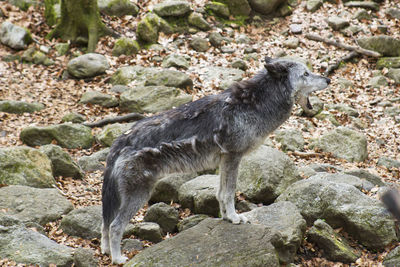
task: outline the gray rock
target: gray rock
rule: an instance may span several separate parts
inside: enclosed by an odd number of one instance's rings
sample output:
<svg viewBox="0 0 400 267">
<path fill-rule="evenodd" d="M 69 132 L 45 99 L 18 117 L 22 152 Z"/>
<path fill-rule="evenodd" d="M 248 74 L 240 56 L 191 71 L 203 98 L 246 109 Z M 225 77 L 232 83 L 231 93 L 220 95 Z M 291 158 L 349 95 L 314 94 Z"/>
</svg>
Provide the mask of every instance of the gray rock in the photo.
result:
<svg viewBox="0 0 400 267">
<path fill-rule="evenodd" d="M 81 237 L 87 239 L 99 238 L 101 235 L 102 210 L 101 206 L 88 206 L 82 208 L 76 209 L 67 214 L 61 221 L 60 227 L 65 233 L 69 235 Z"/>
<path fill-rule="evenodd" d="M 318 219 L 314 223 L 313 227 L 309 231 L 307 235 L 308 240 L 312 242 L 317 244 L 319 248 L 323 249 L 325 257 L 329 260 L 333 261 L 337 261 L 345 263 L 351 263 L 356 261 L 361 255 L 354 250 L 348 243 L 345 238 L 342 237 L 334 231 L 331 226 L 322 220 Z"/>
<path fill-rule="evenodd" d="M 302 107 L 302 112 L 305 116 L 309 117 L 313 117 L 317 115 L 322 112 L 324 107 L 324 103 L 316 96 L 311 96 L 308 98 L 311 105 L 312 105 L 312 109 L 307 109 L 309 108 L 303 109 Z"/>
<path fill-rule="evenodd" d="M 373 88 L 379 88 L 383 86 L 387 86 L 388 85 L 388 81 L 387 80 L 383 75 L 379 75 L 379 76 L 372 77 L 368 82 L 368 86 L 372 87 Z"/>
<path fill-rule="evenodd" d="M 210 218 L 208 215 L 200 214 L 196 214 L 198 215 L 193 215 L 186 218 L 185 218 L 178 223 L 177 227 L 179 232 L 181 232 L 185 230 L 195 226 L 205 219 Z"/>
<path fill-rule="evenodd" d="M 222 45 L 224 41 L 224 39 L 220 33 L 216 32 L 211 32 L 208 37 L 209 40 L 212 46 L 217 47 L 223 46 Z"/>
<path fill-rule="evenodd" d="M 232 67 L 235 68 L 245 71 L 248 68 L 246 62 L 244 60 L 238 59 L 232 62 Z"/>
<path fill-rule="evenodd" d="M 185 174 L 175 173 L 177 174 L 171 174 L 159 180 L 155 185 L 150 198 L 150 202 L 155 203 L 159 202 L 163 202 L 168 204 L 172 202 L 178 202 L 179 200 L 178 195 L 178 191 L 181 185 L 190 180 L 191 180 L 197 176 L 197 173 Z"/>
<path fill-rule="evenodd" d="M 215 67 L 204 67 L 206 68 L 201 68 L 197 70 L 200 76 L 200 80 L 201 80 L 207 83 L 213 83 L 217 85 L 219 89 L 225 90 L 226 89 L 235 82 L 238 81 L 242 80 L 244 75 L 244 71 L 237 69 L 233 68 Z"/>
<path fill-rule="evenodd" d="M 96 137 L 96 138 L 99 142 L 101 144 L 108 147 L 111 146 L 115 139 L 121 135 L 122 134 L 130 130 L 134 123 L 128 123 L 124 124 L 118 123 L 113 123 L 115 124 L 110 124 L 105 127 L 104 128 Z"/>
<path fill-rule="evenodd" d="M 247 217 L 252 224 L 260 224 L 272 230 L 269 231 L 278 233 L 279 241 L 275 239 L 274 245 L 279 255 L 280 262 L 285 263 L 293 262 L 296 253 L 301 244 L 306 228 L 306 221 L 304 220 L 296 206 L 290 202 L 278 202 L 280 203 L 275 203 L 268 206 L 257 208 L 249 212 L 242 214 Z"/>
<path fill-rule="evenodd" d="M 187 74 L 179 71 L 177 71 L 166 69 L 167 70 L 162 70 L 153 73 L 148 76 L 145 82 L 145 86 L 163 86 L 180 88 L 185 89 L 191 89 L 193 86 L 193 82 Z"/>
<path fill-rule="evenodd" d="M 56 45 L 54 46 L 57 52 L 57 55 L 60 56 L 66 55 L 69 49 L 70 48 L 69 43 L 56 43 L 58 44 L 54 44 Z"/>
<path fill-rule="evenodd" d="M 139 22 L 137 28 L 136 33 L 139 39 L 145 42 L 146 43 L 155 43 L 158 41 L 158 37 L 161 20 L 161 18 L 155 14 L 153 13 L 149 13 Z"/>
<path fill-rule="evenodd" d="M 177 210 L 169 205 L 161 202 L 153 205 L 148 209 L 145 216 L 144 217 L 144 221 L 147 222 L 154 222 L 156 223 L 160 226 L 164 233 L 173 232 L 176 230 L 177 225 L 179 221 L 179 214 Z"/>
<path fill-rule="evenodd" d="M 394 222 L 391 218 L 390 214 L 386 213 L 384 208 L 379 200 L 370 198 L 351 185 L 333 182 L 313 177 L 299 181 L 293 184 L 283 193 L 278 197 L 277 202 L 284 201 L 289 201 L 295 204 L 310 226 L 316 219 L 325 219 L 332 227 L 336 228 L 343 227 L 345 231 L 351 235 L 367 248 L 376 249 L 381 249 L 395 240 L 396 240 Z"/>
<path fill-rule="evenodd" d="M 251 39 L 245 34 L 241 34 L 237 37 L 236 42 L 242 44 L 247 44 L 251 43 Z"/>
<path fill-rule="evenodd" d="M 282 152 L 270 147 L 262 146 L 250 154 L 244 157 L 239 167 L 237 190 L 243 193 L 247 199 L 256 203 L 260 203 L 261 202 L 267 204 L 271 203 L 289 186 L 300 179 L 299 174 L 294 164 L 289 157 Z"/>
<path fill-rule="evenodd" d="M 41 188 L 52 187 L 55 183 L 52 173 L 52 168 L 50 159 L 43 153 L 36 149 L 22 146 L 18 147 L 0 148 L 0 183 L 8 185 L 24 185 Z"/>
<path fill-rule="evenodd" d="M 122 93 L 132 88 L 129 87 L 124 85 L 115 85 L 109 90 L 116 93 Z"/>
<path fill-rule="evenodd" d="M 350 25 L 349 23 L 350 22 L 345 19 L 341 18 L 342 17 L 332 16 L 334 17 L 329 17 L 327 20 L 328 25 L 334 30 L 340 30 Z"/>
<path fill-rule="evenodd" d="M 160 71 L 160 69 L 154 68 L 147 68 L 137 65 L 133 66 L 128 66 L 120 68 L 115 72 L 111 78 L 111 83 L 114 85 L 126 85 L 133 81 L 135 81 L 136 86 L 137 85 L 144 85 L 146 79 L 155 73 Z"/>
<path fill-rule="evenodd" d="M 122 241 L 122 250 L 129 251 L 140 251 L 144 249 L 143 245 L 141 241 L 137 239 L 125 239 L 123 240 Z"/>
<path fill-rule="evenodd" d="M 98 5 L 99 11 L 107 15 L 120 17 L 126 15 L 131 15 L 135 16 L 137 15 L 139 10 L 138 6 L 132 3 L 131 1 L 127 0 L 98 0 Z"/>
<path fill-rule="evenodd" d="M 225 266 L 229 258 L 229 266 L 280 266 L 274 247 L 271 243 L 274 237 L 269 228 L 261 225 L 246 224 L 236 225 L 221 220 L 213 219 L 206 219 L 194 227 L 186 230 L 175 236 L 145 250 L 136 256 L 124 266 L 129 267 L 136 266 L 134 267 L 144 266 L 148 267 L 161 266 Z"/>
<path fill-rule="evenodd" d="M 283 130 L 275 131 L 275 138 L 280 144 L 281 142 L 282 150 L 285 151 L 303 151 L 304 149 L 305 141 L 304 139 L 301 131 L 294 129 L 290 129 L 286 130 Z"/>
<path fill-rule="evenodd" d="M 43 127 L 29 126 L 21 130 L 20 138 L 24 143 L 30 146 L 38 146 L 52 143 L 53 140 L 56 140 L 58 144 L 62 147 L 69 148 L 87 148 L 91 147 L 94 141 L 94 138 L 91 133 L 91 128 L 85 126 L 80 124 L 63 123 L 63 124 L 54 125 Z"/>
<path fill-rule="evenodd" d="M 294 34 L 301 34 L 302 32 L 302 24 L 291 24 L 289 27 L 290 31 Z"/>
<path fill-rule="evenodd" d="M 106 148 L 97 152 L 96 152 L 89 156 L 83 156 L 78 160 L 78 164 L 82 169 L 84 171 L 89 172 L 99 170 L 105 170 L 105 164 L 106 158 L 110 150 L 110 148 Z"/>
<path fill-rule="evenodd" d="M 162 231 L 160 227 L 157 223 L 149 222 L 142 222 L 144 223 L 139 223 L 134 225 L 134 235 L 141 239 L 151 241 L 149 242 L 157 243 L 162 241 Z"/>
<path fill-rule="evenodd" d="M 354 176 L 355 176 L 363 180 L 365 180 L 376 186 L 385 186 L 385 184 L 380 177 L 369 172 L 363 169 L 355 169 L 351 170 L 348 170 L 343 173 L 348 174 Z"/>
<path fill-rule="evenodd" d="M 186 58 L 180 55 L 176 54 L 172 54 L 170 55 L 169 55 L 163 60 L 162 65 L 163 68 L 168 68 L 172 67 L 185 69 L 185 70 L 189 68 L 189 63 L 186 59 Z"/>
<path fill-rule="evenodd" d="M 79 166 L 72 159 L 68 152 L 63 151 L 61 147 L 51 144 L 40 147 L 40 151 L 47 155 L 47 156 L 51 161 L 53 173 L 54 176 L 71 177 L 76 179 L 80 179 L 84 177 L 83 173 Z"/>
<path fill-rule="evenodd" d="M 19 50 L 26 48 L 33 40 L 30 32 L 26 29 L 15 25 L 8 21 L 4 21 L 0 27 L 0 42 L 14 49 Z"/>
<path fill-rule="evenodd" d="M 73 113 L 69 113 L 63 116 L 61 120 L 63 122 L 80 123 L 84 122 L 86 120 L 85 116 L 82 115 L 78 113 L 72 112 Z"/>
<path fill-rule="evenodd" d="M 68 62 L 67 69 L 69 74 L 76 78 L 88 78 L 96 76 L 105 73 L 106 70 L 110 68 L 110 66 L 105 56 L 99 54 L 93 53 L 90 53 L 77 57 Z"/>
<path fill-rule="evenodd" d="M 116 97 L 111 95 L 109 95 L 96 91 L 88 91 L 90 92 L 85 92 L 82 96 L 79 102 L 85 104 L 96 104 L 105 107 L 114 107 L 118 106 L 118 101 Z"/>
<path fill-rule="evenodd" d="M 100 261 L 96 258 L 93 250 L 84 248 L 76 248 L 74 252 L 74 266 L 79 267 L 94 267 L 98 266 L 99 262 Z"/>
<path fill-rule="evenodd" d="M 397 39 L 393 37 L 385 35 L 377 35 L 379 36 L 374 36 L 364 37 L 358 38 L 357 41 L 358 45 L 363 48 L 375 51 L 385 56 L 393 57 L 400 56 L 400 39 Z"/>
<path fill-rule="evenodd" d="M 398 246 L 395 248 L 386 255 L 384 259 L 383 264 L 386 267 L 396 267 L 400 265 L 400 246 Z"/>
<path fill-rule="evenodd" d="M 294 37 L 291 37 L 289 38 L 283 42 L 283 45 L 288 48 L 294 49 L 298 47 L 299 46 L 299 42 L 300 42 L 298 38 Z"/>
<path fill-rule="evenodd" d="M 259 206 L 255 204 L 246 200 L 242 200 L 240 201 L 235 203 L 235 208 L 240 212 L 247 212 L 252 210 L 258 207 Z"/>
<path fill-rule="evenodd" d="M 325 180 L 336 183 L 343 183 L 351 185 L 355 187 L 360 190 L 364 190 L 368 191 L 372 189 L 374 185 L 368 181 L 360 179 L 360 178 L 348 174 L 340 173 L 334 173 L 320 172 L 315 175 L 311 177 L 314 179 L 318 179 Z"/>
<path fill-rule="evenodd" d="M 338 84 L 342 89 L 353 88 L 354 86 L 353 82 L 344 78 L 339 78 L 337 82 Z"/>
<path fill-rule="evenodd" d="M 112 55 L 114 56 L 127 55 L 131 55 L 136 54 L 138 53 L 140 49 L 140 45 L 139 44 L 136 40 L 128 38 L 123 38 L 125 37 L 118 39 L 115 43 L 112 51 Z"/>
<path fill-rule="evenodd" d="M 219 186 L 219 175 L 202 175 L 183 184 L 179 189 L 178 195 L 179 201 L 183 208 L 189 208 L 193 213 L 200 214 L 205 214 L 213 216 L 218 218 L 219 212 L 219 204 L 216 198 L 217 187 Z"/>
<path fill-rule="evenodd" d="M 249 0 L 249 3 L 252 9 L 264 15 L 267 15 L 272 13 L 276 11 L 279 6 L 283 3 L 284 3 L 284 0 Z"/>
<path fill-rule="evenodd" d="M 38 64 L 49 66 L 54 64 L 54 61 L 46 56 L 43 52 L 37 50 L 33 47 L 30 48 L 24 51 L 24 52 L 22 55 L 22 59 L 24 62 Z"/>
<path fill-rule="evenodd" d="M 379 4 L 376 3 L 372 1 L 352 1 L 344 3 L 344 6 L 347 7 L 353 8 L 356 7 L 373 10 L 374 11 L 379 11 Z"/>
<path fill-rule="evenodd" d="M 318 139 L 313 140 L 309 147 L 312 148 L 318 147 L 323 151 L 332 153 L 336 157 L 345 159 L 350 162 L 359 162 L 363 161 L 368 157 L 367 146 L 367 141 L 365 135 L 353 130 L 343 127 L 339 127 L 325 134 Z"/>
<path fill-rule="evenodd" d="M 218 17 L 229 18 L 230 14 L 229 8 L 226 4 L 218 2 L 210 2 L 205 5 L 206 11 L 207 11 L 212 15 L 214 15 Z"/>
<path fill-rule="evenodd" d="M 4 259 L 7 258 L 16 262 L 28 265 L 48 266 L 52 265 L 61 266 L 72 266 L 73 262 L 73 249 L 63 245 L 58 244 L 54 241 L 39 233 L 30 229 L 28 229 L 23 226 L 11 226 L 9 227 L 2 227 L 0 234 L 0 258 Z"/>
<path fill-rule="evenodd" d="M 390 79 L 394 80 L 394 81 L 396 85 L 400 85 L 400 68 L 390 68 L 387 74 L 387 75 Z"/>
<path fill-rule="evenodd" d="M 6 211 L 5 214 L 13 216 L 23 222 L 36 222 L 42 225 L 56 220 L 73 209 L 72 204 L 55 189 L 40 189 L 24 186 L 14 185 L 16 186 L 9 186 L 0 188 L 0 209 Z"/>
<path fill-rule="evenodd" d="M 328 105 L 328 109 L 333 110 L 334 110 L 347 114 L 348 116 L 357 117 L 359 116 L 359 112 L 355 109 L 345 104 L 343 104 L 339 103 L 341 104 L 336 104 Z"/>
<path fill-rule="evenodd" d="M 211 29 L 211 27 L 209 23 L 203 18 L 202 14 L 194 12 L 193 12 L 189 15 L 188 20 L 189 25 L 199 28 L 201 30 L 206 31 Z"/>
<path fill-rule="evenodd" d="M 393 18 L 395 18 L 400 20 L 400 9 L 390 8 L 386 11 L 386 15 L 387 14 Z"/>
<path fill-rule="evenodd" d="M 0 112 L 12 113 L 16 114 L 31 113 L 38 111 L 39 111 L 45 108 L 43 104 L 35 102 L 31 103 L 26 102 L 22 101 L 7 100 L 3 100 L 1 101 L 0 102 Z"/>
<path fill-rule="evenodd" d="M 355 14 L 353 15 L 353 19 L 356 19 L 360 21 L 363 20 L 369 20 L 371 19 L 371 15 L 364 9 L 359 9 L 361 10 L 357 10 Z"/>
<path fill-rule="evenodd" d="M 363 31 L 363 28 L 361 26 L 355 25 L 351 25 L 341 30 L 341 34 L 342 33 L 346 36 L 351 37 L 357 34 L 358 33 Z"/>
<path fill-rule="evenodd" d="M 312 12 L 312 13 L 319 9 L 323 4 L 323 1 L 321 0 L 307 0 L 306 5 L 306 7 L 307 11 Z"/>
<path fill-rule="evenodd" d="M 172 87 L 160 86 L 139 86 L 132 89 L 121 94 L 120 99 L 120 105 L 121 109 L 126 111 L 133 112 L 139 112 L 154 113 L 170 109 L 192 101 L 192 96 L 184 92 L 177 88 Z"/>
<path fill-rule="evenodd" d="M 209 49 L 209 45 L 207 40 L 199 37 L 195 37 L 190 41 L 190 45 L 195 51 L 200 52 L 205 52 Z"/>
<path fill-rule="evenodd" d="M 319 172 L 332 172 L 332 169 L 333 171 L 340 172 L 344 170 L 340 167 L 334 165 L 328 164 L 321 163 L 323 164 L 314 163 L 316 164 L 311 164 L 308 166 L 314 170 L 314 171 Z"/>
<path fill-rule="evenodd" d="M 400 107 L 395 106 L 393 107 L 387 107 L 384 111 L 385 115 L 393 117 L 395 117 L 399 115 L 400 115 Z"/>
<path fill-rule="evenodd" d="M 383 166 L 389 169 L 394 168 L 400 169 L 400 161 L 396 160 L 386 157 L 383 156 L 378 159 L 377 165 L 379 166 Z"/>
<path fill-rule="evenodd" d="M 189 13 L 191 10 L 189 2 L 185 1 L 168 1 L 168 0 L 154 6 L 153 11 L 158 15 L 162 17 L 166 17 L 170 16 L 179 17 L 183 16 Z"/>
<path fill-rule="evenodd" d="M 376 67 L 379 69 L 388 68 L 400 68 L 400 57 L 383 57 L 378 59 Z"/>
</svg>

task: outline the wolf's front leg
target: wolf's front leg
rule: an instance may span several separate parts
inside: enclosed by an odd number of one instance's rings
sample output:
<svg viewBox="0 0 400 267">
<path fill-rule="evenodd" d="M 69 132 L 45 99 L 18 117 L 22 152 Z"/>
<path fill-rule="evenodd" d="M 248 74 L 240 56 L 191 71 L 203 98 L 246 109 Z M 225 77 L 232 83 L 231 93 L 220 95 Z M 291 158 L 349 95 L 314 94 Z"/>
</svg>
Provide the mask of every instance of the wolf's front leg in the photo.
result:
<svg viewBox="0 0 400 267">
<path fill-rule="evenodd" d="M 236 214 L 234 202 L 236 188 L 236 184 L 238 172 L 238 168 L 242 155 L 232 153 L 228 153 L 223 155 L 221 159 L 220 170 L 220 185 L 218 189 L 217 196 L 218 202 L 219 200 L 220 211 L 223 219 L 230 221 L 234 224 L 245 223 L 248 221 L 246 217 L 240 214 Z"/>
</svg>

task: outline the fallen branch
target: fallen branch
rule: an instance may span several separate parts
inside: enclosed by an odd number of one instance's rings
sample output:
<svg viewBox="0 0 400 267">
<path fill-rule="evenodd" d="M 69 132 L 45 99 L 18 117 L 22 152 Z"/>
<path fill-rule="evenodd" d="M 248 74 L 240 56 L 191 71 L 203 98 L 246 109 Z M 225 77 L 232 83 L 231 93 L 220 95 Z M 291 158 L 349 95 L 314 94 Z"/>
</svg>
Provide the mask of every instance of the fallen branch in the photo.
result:
<svg viewBox="0 0 400 267">
<path fill-rule="evenodd" d="M 120 122 L 124 122 L 137 121 L 142 119 L 146 117 L 145 116 L 141 114 L 135 113 L 131 113 L 129 114 L 115 117 L 111 118 L 106 118 L 102 120 L 95 122 L 90 123 L 88 122 L 83 123 L 83 125 L 84 125 L 91 128 L 97 127 L 101 127 L 108 124 Z"/>
<path fill-rule="evenodd" d="M 341 48 L 347 50 L 356 52 L 356 53 L 368 56 L 375 57 L 381 57 L 381 54 L 377 52 L 361 48 L 362 47 L 346 45 L 334 40 L 326 39 L 321 37 L 317 35 L 311 34 L 307 34 L 304 36 L 308 39 L 321 42 Z"/>
<path fill-rule="evenodd" d="M 289 150 L 288 155 L 292 155 L 304 158 L 319 157 L 323 157 L 324 155 L 324 154 L 313 152 L 306 152 L 294 151 L 290 151 Z"/>
<path fill-rule="evenodd" d="M 338 59 L 336 62 L 336 63 L 329 65 L 324 73 L 325 76 L 327 76 L 331 74 L 334 71 L 339 68 L 340 64 L 343 62 L 347 62 L 351 60 L 359 55 L 357 52 L 353 51 L 347 55 Z"/>
</svg>

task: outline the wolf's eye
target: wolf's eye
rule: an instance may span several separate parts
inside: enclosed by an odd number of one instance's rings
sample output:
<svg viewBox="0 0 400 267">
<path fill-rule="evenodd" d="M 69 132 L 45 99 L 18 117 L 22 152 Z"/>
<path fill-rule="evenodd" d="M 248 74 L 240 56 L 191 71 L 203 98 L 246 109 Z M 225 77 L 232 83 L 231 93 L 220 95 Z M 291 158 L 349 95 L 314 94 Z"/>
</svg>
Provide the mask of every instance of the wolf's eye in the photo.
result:
<svg viewBox="0 0 400 267">
<path fill-rule="evenodd" d="M 304 74 L 305 77 L 309 76 L 309 74 L 310 73 L 306 72 Z"/>
</svg>

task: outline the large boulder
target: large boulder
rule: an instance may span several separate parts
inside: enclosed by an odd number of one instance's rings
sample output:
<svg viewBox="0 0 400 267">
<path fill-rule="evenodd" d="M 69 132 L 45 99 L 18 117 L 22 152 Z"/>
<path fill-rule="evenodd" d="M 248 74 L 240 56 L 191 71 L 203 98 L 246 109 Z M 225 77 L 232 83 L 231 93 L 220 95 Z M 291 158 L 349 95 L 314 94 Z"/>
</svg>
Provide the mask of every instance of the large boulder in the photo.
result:
<svg viewBox="0 0 400 267">
<path fill-rule="evenodd" d="M 71 157 L 67 152 L 63 151 L 61 147 L 51 144 L 42 146 L 39 150 L 48 156 L 51 161 L 53 173 L 54 176 L 72 177 L 78 179 L 85 177 L 83 173 L 79 166 L 73 161 Z"/>
<path fill-rule="evenodd" d="M 202 68 L 195 70 L 199 73 L 199 77 L 205 87 L 211 84 L 215 84 L 219 89 L 226 89 L 230 86 L 235 82 L 243 79 L 244 71 L 235 68 L 215 67 L 208 67 Z"/>
<path fill-rule="evenodd" d="M 179 192 L 179 202 L 183 208 L 189 208 L 193 212 L 197 214 L 205 214 L 213 216 L 218 218 L 219 212 L 219 204 L 216 195 L 217 189 L 219 185 L 219 175 L 203 175 L 196 178 L 185 183 L 180 187 Z"/>
<path fill-rule="evenodd" d="M 57 189 L 40 189 L 24 186 L 8 186 L 0 188 L 0 210 L 4 210 L 6 214 L 11 215 L 23 222 L 36 222 L 42 225 L 55 220 L 59 219 L 62 215 L 67 213 L 73 209 L 72 205 L 66 198 L 61 195 Z"/>
<path fill-rule="evenodd" d="M 44 109 L 44 105 L 36 102 L 30 103 L 22 101 L 6 100 L 2 100 L 4 101 L 0 101 L 0 112 L 12 113 L 16 114 L 31 113 Z"/>
<path fill-rule="evenodd" d="M 267 146 L 262 146 L 241 160 L 242 161 L 239 167 L 239 172 L 237 185 L 237 189 L 245 195 L 247 199 L 254 202 L 271 203 L 289 186 L 301 178 L 294 164 L 290 158 L 282 152 Z"/>
<path fill-rule="evenodd" d="M 67 68 L 69 74 L 76 78 L 88 78 L 96 76 L 105 73 L 106 70 L 110 68 L 110 66 L 105 56 L 99 54 L 93 53 L 88 53 L 73 59 L 68 63 Z"/>
<path fill-rule="evenodd" d="M 165 1 L 163 2 L 158 4 L 154 6 L 153 11 L 158 15 L 162 17 L 167 17 L 171 16 L 176 17 L 180 17 L 184 16 L 190 12 L 191 10 L 189 2 L 185 1 Z"/>
<path fill-rule="evenodd" d="M 357 42 L 360 47 L 378 52 L 385 56 L 393 57 L 400 56 L 400 39 L 395 38 L 390 36 L 382 35 L 378 35 L 380 36 L 376 36 L 362 37 L 358 39 L 357 38 Z"/>
<path fill-rule="evenodd" d="M 133 66 L 127 66 L 120 68 L 112 75 L 111 79 L 111 83 L 114 85 L 126 85 L 134 81 L 135 81 L 135 85 L 144 85 L 145 82 L 147 78 L 148 77 L 152 74 L 160 70 L 159 69 L 150 67 L 148 68 L 137 65 Z"/>
<path fill-rule="evenodd" d="M 154 72 L 150 75 L 147 78 L 145 82 L 145 86 L 163 86 L 179 88 L 186 89 L 191 89 L 193 86 L 193 82 L 188 75 L 184 73 L 179 71 L 172 70 L 166 69 L 168 70 L 161 70 L 157 72 Z"/>
<path fill-rule="evenodd" d="M 135 16 L 137 15 L 139 10 L 138 6 L 132 3 L 131 1 L 127 0 L 97 0 L 99 11 L 105 14 L 112 16 L 118 16 L 118 17 L 126 15 L 131 15 Z"/>
<path fill-rule="evenodd" d="M 249 0 L 249 3 L 252 9 L 264 15 L 267 15 L 272 13 L 276 11 L 279 6 L 285 2 L 285 0 Z"/>
<path fill-rule="evenodd" d="M 192 101 L 192 96 L 175 87 L 157 86 L 138 86 L 121 94 L 120 101 L 120 109 L 131 112 L 150 113 L 155 113 L 173 108 Z"/>
<path fill-rule="evenodd" d="M 143 251 L 123 266 L 130 267 L 145 267 L 167 266 L 171 267 L 186 266 L 226 266 L 229 258 L 229 266 L 235 267 L 246 266 L 250 267 L 261 266 L 280 266 L 278 256 L 275 247 L 270 243 L 279 238 L 271 232 L 270 228 L 261 225 L 247 224 L 234 225 L 228 222 L 216 219 L 205 219 L 197 225 L 180 233 L 173 237 L 165 240 Z"/>
<path fill-rule="evenodd" d="M 235 16 L 249 16 L 249 15 L 251 12 L 251 8 L 248 1 L 246 0 L 217 0 L 217 2 L 221 2 L 227 5 L 229 8 L 230 13 Z"/>
<path fill-rule="evenodd" d="M 25 147 L 12 147 L 8 148 L 0 148 L 0 183 L 10 185 L 24 185 L 41 188 L 52 187 L 55 183 L 52 173 L 52 168 L 50 159 L 43 153 L 36 149 Z"/>
<path fill-rule="evenodd" d="M 345 159 L 350 162 L 359 162 L 363 161 L 368 157 L 367 146 L 367 141 L 366 136 L 354 130 L 344 127 L 339 127 L 325 134 L 321 137 L 312 141 L 309 147 L 314 148 L 318 148 L 323 151 L 332 153 L 336 157 Z"/>
<path fill-rule="evenodd" d="M 306 228 L 306 221 L 304 220 L 296 206 L 290 202 L 279 202 L 270 205 L 257 208 L 249 212 L 243 213 L 249 220 L 253 224 L 260 224 L 269 228 L 273 232 L 279 233 L 279 242 L 275 242 L 274 244 L 279 256 L 280 261 L 284 263 L 289 263 L 293 261 L 295 255 L 303 240 Z"/>
<path fill-rule="evenodd" d="M 80 124 L 62 123 L 64 124 L 53 125 L 44 127 L 30 126 L 26 127 L 21 131 L 20 138 L 24 143 L 30 146 L 37 146 L 49 144 L 54 140 L 62 147 L 69 148 L 87 148 L 91 147 L 94 141 L 94 138 L 91 133 L 91 128 L 85 126 Z"/>
<path fill-rule="evenodd" d="M 396 85 L 400 85 L 400 68 L 390 68 L 387 74 L 387 75 L 390 79 L 394 80 L 394 81 Z"/>
<path fill-rule="evenodd" d="M 178 191 L 182 184 L 196 177 L 196 173 L 185 173 L 183 174 L 177 173 L 171 174 L 159 180 L 155 185 L 151 195 L 150 202 L 154 203 L 159 202 L 163 202 L 168 204 L 172 202 L 178 202 L 179 200 L 178 195 Z"/>
<path fill-rule="evenodd" d="M 395 226 L 394 222 L 381 203 L 377 200 L 367 196 L 353 186 L 348 184 L 333 182 L 315 177 L 311 177 L 307 179 L 299 181 L 293 184 L 284 192 L 278 197 L 277 202 L 284 201 L 289 201 L 295 204 L 309 225 L 313 224 L 316 219 L 323 219 L 330 225 L 335 228 L 343 227 L 345 231 L 351 235 L 363 245 L 371 249 L 382 249 L 393 241 L 397 240 Z"/>
<path fill-rule="evenodd" d="M 20 50 L 26 48 L 28 44 L 29 44 L 33 41 L 32 37 L 30 33 L 27 29 L 17 26 L 11 23 L 12 22 L 4 21 L 0 27 L 0 42 L 14 49 Z"/>
<path fill-rule="evenodd" d="M 5 227 L 1 226 L 0 237 L 0 258 L 4 259 L 7 258 L 16 262 L 28 265 L 43 266 L 72 266 L 74 260 L 73 253 L 73 249 L 63 245 L 58 244 L 54 241 L 35 231 L 24 227 L 25 226 L 11 226 Z"/>
<path fill-rule="evenodd" d="M 383 57 L 378 59 L 376 67 L 379 69 L 388 68 L 400 68 L 400 57 Z"/>
</svg>

